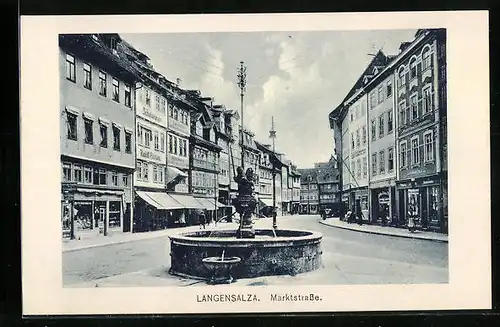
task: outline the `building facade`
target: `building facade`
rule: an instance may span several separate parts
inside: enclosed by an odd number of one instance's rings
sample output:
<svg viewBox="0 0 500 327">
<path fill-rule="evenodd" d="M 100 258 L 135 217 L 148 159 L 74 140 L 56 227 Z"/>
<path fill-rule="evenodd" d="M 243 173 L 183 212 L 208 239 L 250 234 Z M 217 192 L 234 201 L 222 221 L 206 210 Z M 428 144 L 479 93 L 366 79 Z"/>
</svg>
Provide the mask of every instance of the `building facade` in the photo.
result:
<svg viewBox="0 0 500 327">
<path fill-rule="evenodd" d="M 300 214 L 317 214 L 319 211 L 319 192 L 317 176 L 317 168 L 305 168 L 298 170 L 301 175 L 300 181 L 301 185 L 300 200 Z"/>
<path fill-rule="evenodd" d="M 447 169 L 445 148 L 446 140 L 446 39 L 445 30 L 420 30 L 412 43 L 402 45 L 398 61 L 394 64 L 396 81 L 397 106 L 398 110 L 397 121 L 397 139 L 399 158 L 399 163 L 397 187 L 398 194 L 399 218 L 401 222 L 406 222 L 410 216 L 417 217 L 418 221 L 422 227 L 440 231 L 447 231 Z"/>
<path fill-rule="evenodd" d="M 395 140 L 395 105 L 394 76 L 390 69 L 382 73 L 374 72 L 374 77 L 366 87 L 366 91 L 368 95 L 368 117 L 369 122 L 368 129 L 370 149 L 369 163 L 370 169 L 370 182 L 369 182 L 371 210 L 371 218 L 372 222 L 386 223 L 390 221 L 395 213 L 395 192 L 397 164 Z"/>
<path fill-rule="evenodd" d="M 117 34 L 96 34 L 78 35 L 59 35 L 60 101 L 60 129 L 62 223 L 63 237 L 84 238 L 90 234 L 107 234 L 111 232 L 129 232 L 132 228 L 133 205 L 132 196 L 132 175 L 135 168 L 135 85 L 138 79 L 137 73 L 129 63 L 126 55 L 129 50 Z"/>
<path fill-rule="evenodd" d="M 448 220 L 447 199 L 447 134 L 446 69 L 446 31 L 438 29 L 417 30 L 414 40 L 402 43 L 398 54 L 394 56 L 385 56 L 380 50 L 340 105 L 329 114 L 330 125 L 334 132 L 337 162 L 339 166 L 343 200 L 352 208 L 352 200 L 357 201 L 357 194 L 352 198 L 352 183 L 358 188 L 363 188 L 366 181 L 369 190 L 368 215 L 370 222 L 390 223 L 394 225 L 406 225 L 410 217 L 415 219 L 419 227 L 447 233 Z M 356 122 L 357 111 L 356 103 L 366 95 L 368 109 L 366 116 L 366 148 L 364 144 L 363 121 Z M 366 150 L 368 157 L 367 180 L 361 179 L 361 183 L 356 179 L 364 177 L 363 166 L 363 157 Z M 349 199 L 345 193 L 351 193 Z"/>
</svg>

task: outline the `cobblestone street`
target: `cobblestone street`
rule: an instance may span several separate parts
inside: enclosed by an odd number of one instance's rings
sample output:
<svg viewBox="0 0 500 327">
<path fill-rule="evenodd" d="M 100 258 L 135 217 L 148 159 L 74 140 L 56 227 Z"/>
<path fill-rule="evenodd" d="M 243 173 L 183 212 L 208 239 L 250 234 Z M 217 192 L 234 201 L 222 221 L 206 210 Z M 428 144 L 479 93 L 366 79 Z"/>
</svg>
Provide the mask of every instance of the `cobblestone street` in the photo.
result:
<svg viewBox="0 0 500 327">
<path fill-rule="evenodd" d="M 277 218 L 280 227 L 294 229 L 304 229 L 322 232 L 323 267 L 313 272 L 295 276 L 267 277 L 239 280 L 232 285 L 274 285 L 292 283 L 298 285 L 327 284 L 435 283 L 444 283 L 448 281 L 448 248 L 447 243 L 363 233 L 319 224 L 319 216 L 300 215 Z M 204 283 L 199 281 L 183 279 L 171 276 L 167 273 L 169 266 L 169 243 L 166 236 L 77 250 L 63 253 L 63 286 L 77 287 L 134 286 L 186 286 Z M 270 227 L 271 219 L 261 219 L 255 222 L 256 227 Z M 225 224 L 225 228 L 236 228 L 231 224 Z"/>
</svg>

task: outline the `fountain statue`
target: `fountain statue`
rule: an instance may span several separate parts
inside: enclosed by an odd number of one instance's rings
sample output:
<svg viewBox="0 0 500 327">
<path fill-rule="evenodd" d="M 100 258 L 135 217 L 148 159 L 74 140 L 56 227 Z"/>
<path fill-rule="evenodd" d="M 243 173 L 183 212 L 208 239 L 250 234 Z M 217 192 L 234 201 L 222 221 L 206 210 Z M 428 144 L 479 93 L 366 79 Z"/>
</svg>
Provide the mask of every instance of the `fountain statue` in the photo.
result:
<svg viewBox="0 0 500 327">
<path fill-rule="evenodd" d="M 255 238 L 255 233 L 253 229 L 252 219 L 252 215 L 257 205 L 257 201 L 254 195 L 255 185 L 254 186 L 255 178 L 254 173 L 252 168 L 248 168 L 243 176 L 243 168 L 238 166 L 236 175 L 233 180 L 238 184 L 238 194 L 234 202 L 235 207 L 237 212 L 240 216 L 240 225 L 237 232 L 237 238 Z"/>
</svg>

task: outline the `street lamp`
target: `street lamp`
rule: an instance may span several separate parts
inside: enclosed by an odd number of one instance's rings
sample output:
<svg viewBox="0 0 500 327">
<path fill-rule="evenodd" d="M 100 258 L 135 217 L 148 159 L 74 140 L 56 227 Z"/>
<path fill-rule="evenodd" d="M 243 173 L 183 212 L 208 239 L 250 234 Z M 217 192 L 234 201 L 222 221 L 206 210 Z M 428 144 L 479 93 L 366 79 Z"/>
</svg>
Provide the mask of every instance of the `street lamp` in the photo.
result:
<svg viewBox="0 0 500 327">
<path fill-rule="evenodd" d="M 273 229 L 277 229 L 277 222 L 276 201 L 276 171 L 274 162 L 273 160 L 272 168 L 273 168 L 272 172 L 273 180 Z M 272 124 L 270 132 L 270 136 L 269 136 L 272 140 L 273 151 L 273 155 L 275 155 L 275 143 L 276 133 L 274 125 L 274 118 L 272 115 Z"/>
</svg>

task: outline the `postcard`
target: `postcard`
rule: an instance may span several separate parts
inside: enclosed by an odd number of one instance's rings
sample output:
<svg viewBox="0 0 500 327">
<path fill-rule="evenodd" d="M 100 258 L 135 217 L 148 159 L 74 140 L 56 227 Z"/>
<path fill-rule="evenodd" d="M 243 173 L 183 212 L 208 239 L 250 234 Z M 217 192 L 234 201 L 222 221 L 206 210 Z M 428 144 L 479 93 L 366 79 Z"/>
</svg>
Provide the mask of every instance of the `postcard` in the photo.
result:
<svg viewBox="0 0 500 327">
<path fill-rule="evenodd" d="M 232 313 L 275 313 L 484 309 L 491 308 L 488 11 L 210 15 L 64 16 L 21 17 L 22 269 L 24 315 Z"/>
</svg>

